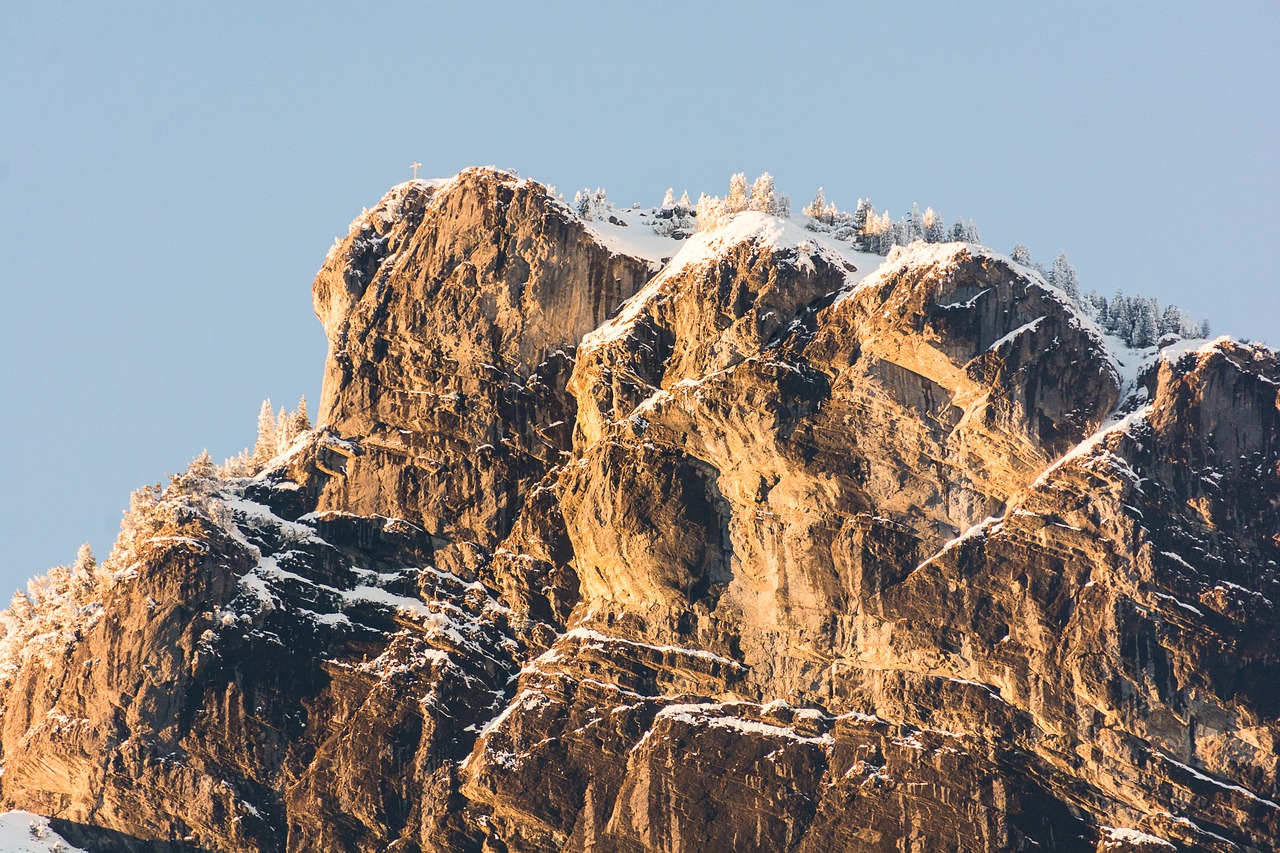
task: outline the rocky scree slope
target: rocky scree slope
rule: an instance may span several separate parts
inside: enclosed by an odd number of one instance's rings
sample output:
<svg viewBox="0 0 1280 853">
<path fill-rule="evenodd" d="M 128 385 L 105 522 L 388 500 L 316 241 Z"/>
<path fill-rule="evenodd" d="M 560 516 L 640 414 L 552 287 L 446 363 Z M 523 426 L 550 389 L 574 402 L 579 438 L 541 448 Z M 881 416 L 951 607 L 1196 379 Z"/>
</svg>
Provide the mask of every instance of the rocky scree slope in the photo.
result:
<svg viewBox="0 0 1280 853">
<path fill-rule="evenodd" d="M 853 255 L 790 222 L 750 212 L 648 258 L 619 252 L 534 182 L 484 168 L 395 188 L 330 251 L 313 289 L 330 344 L 319 425 L 249 480 L 193 469 L 136 507 L 110 560 L 70 605 L 9 618 L 0 649 L 0 804 L 49 816 L 71 842 L 118 850 L 1218 850 L 1272 850 L 1280 837 L 1277 737 L 1280 727 L 1280 362 L 1272 350 L 1222 340 L 1126 352 L 1031 271 L 974 244 L 914 245 L 885 259 Z"/>
</svg>

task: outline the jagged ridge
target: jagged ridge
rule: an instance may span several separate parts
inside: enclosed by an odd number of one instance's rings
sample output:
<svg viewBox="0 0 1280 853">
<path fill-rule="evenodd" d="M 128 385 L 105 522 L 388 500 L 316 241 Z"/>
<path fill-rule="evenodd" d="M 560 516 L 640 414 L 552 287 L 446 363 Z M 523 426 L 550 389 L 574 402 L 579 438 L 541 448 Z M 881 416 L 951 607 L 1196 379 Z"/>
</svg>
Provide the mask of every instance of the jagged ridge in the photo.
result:
<svg viewBox="0 0 1280 853">
<path fill-rule="evenodd" d="M 318 428 L 254 479 L 181 478 L 159 499 L 80 615 L 55 629 L 56 653 L 9 652 L 1 692 L 4 802 L 145 839 L 209 849 L 884 849 L 1156 849 L 1164 839 L 1203 849 L 1270 849 L 1280 828 L 1276 789 L 1278 415 L 1276 354 L 1223 339 L 1140 353 L 1119 346 L 1032 271 L 973 244 L 899 248 L 883 263 L 762 214 L 739 214 L 722 230 L 622 255 L 621 225 L 583 224 L 538 184 L 489 170 L 470 170 L 448 181 L 404 184 L 359 218 L 324 263 L 314 293 L 331 344 Z"/>
</svg>

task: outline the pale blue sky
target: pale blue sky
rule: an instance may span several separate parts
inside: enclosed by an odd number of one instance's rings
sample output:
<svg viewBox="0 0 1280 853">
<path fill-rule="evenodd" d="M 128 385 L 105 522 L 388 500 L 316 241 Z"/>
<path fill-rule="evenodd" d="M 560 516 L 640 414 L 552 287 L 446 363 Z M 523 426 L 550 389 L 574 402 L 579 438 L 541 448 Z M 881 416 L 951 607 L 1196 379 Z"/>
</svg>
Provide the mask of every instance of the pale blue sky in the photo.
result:
<svg viewBox="0 0 1280 853">
<path fill-rule="evenodd" d="M 131 489 L 180 469 L 204 447 L 221 459 L 251 442 L 259 402 L 318 395 L 325 341 L 310 308 L 310 282 L 334 236 L 420 160 L 424 175 L 448 175 L 467 165 L 497 163 L 562 188 L 604 185 L 616 202 L 658 203 L 666 186 L 723 193 L 729 173 L 771 171 L 799 205 L 820 185 L 844 208 L 863 195 L 898 215 L 914 201 L 978 221 L 986 243 L 1007 251 L 1020 239 L 1045 263 L 1065 249 L 1088 287 L 1109 293 L 1119 286 L 1181 304 L 1222 331 L 1280 345 L 1280 300 L 1272 251 L 1277 237 L 1280 3 L 666 3 L 468 3 L 464 11 L 392 4 L 129 3 L 4 3 L 0 10 L 0 463 L 8 487 L 0 499 L 0 590 L 72 557 L 86 539 L 104 557 Z"/>
</svg>

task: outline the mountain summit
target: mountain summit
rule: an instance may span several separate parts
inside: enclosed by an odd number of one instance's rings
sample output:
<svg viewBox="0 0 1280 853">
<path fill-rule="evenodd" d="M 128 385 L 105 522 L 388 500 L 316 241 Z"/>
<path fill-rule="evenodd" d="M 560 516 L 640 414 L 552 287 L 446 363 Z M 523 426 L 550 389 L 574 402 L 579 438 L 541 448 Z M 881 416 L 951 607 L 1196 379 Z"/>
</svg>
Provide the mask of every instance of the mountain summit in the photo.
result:
<svg viewBox="0 0 1280 853">
<path fill-rule="evenodd" d="M 971 242 L 914 242 L 879 256 L 774 207 L 716 210 L 717 224 L 698 230 L 690 206 L 605 212 L 592 196 L 576 211 L 539 184 L 491 168 L 397 186 L 331 249 L 314 284 L 315 309 L 330 341 L 317 424 L 248 470 L 217 469 L 201 459 L 166 488 L 139 491 L 111 558 L 50 573 L 4 615 L 0 651 L 0 806 L 46 815 L 63 838 L 92 850 L 220 851 L 1275 850 L 1280 836 L 1280 360 L 1271 349 L 1218 338 L 1131 349 L 1034 268 Z"/>
</svg>

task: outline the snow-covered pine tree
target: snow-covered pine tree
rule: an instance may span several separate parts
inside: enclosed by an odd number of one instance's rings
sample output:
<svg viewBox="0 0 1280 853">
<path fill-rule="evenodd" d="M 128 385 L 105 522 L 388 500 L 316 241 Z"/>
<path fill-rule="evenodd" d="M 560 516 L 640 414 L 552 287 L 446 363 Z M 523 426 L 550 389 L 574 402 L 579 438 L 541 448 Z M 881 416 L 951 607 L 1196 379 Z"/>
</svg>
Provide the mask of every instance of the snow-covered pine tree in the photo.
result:
<svg viewBox="0 0 1280 853">
<path fill-rule="evenodd" d="M 682 239 L 697 230 L 698 224 L 690 207 L 687 192 L 683 194 L 679 202 L 669 201 L 673 196 L 673 191 L 669 189 L 662 208 L 653 219 L 651 226 L 653 231 L 662 236 Z"/>
<path fill-rule="evenodd" d="M 1014 262 L 1027 266 L 1033 266 L 1033 261 L 1028 247 L 1020 241 L 1014 248 L 1010 256 Z"/>
<path fill-rule="evenodd" d="M 1132 338 L 1130 345 L 1137 348 L 1146 348 L 1155 345 L 1158 338 L 1157 334 L 1158 324 L 1155 300 L 1139 299 L 1136 307 Z"/>
<path fill-rule="evenodd" d="M 675 202 L 673 188 L 669 187 L 666 191 L 662 204 L 662 208 L 670 208 L 675 206 Z"/>
<path fill-rule="evenodd" d="M 749 204 L 749 190 L 745 174 L 740 172 L 731 176 L 729 192 L 724 201 L 723 209 L 724 215 L 731 215 L 747 209 Z"/>
<path fill-rule="evenodd" d="M 1158 332 L 1160 336 L 1172 334 L 1181 336 L 1185 334 L 1184 329 L 1187 324 L 1181 309 L 1174 305 L 1167 305 L 1159 317 Z"/>
<path fill-rule="evenodd" d="M 7 613 L 16 621 L 21 622 L 29 621 L 34 615 L 34 606 L 32 600 L 25 591 L 17 590 L 11 599 Z"/>
<path fill-rule="evenodd" d="M 215 468 L 207 449 L 205 449 L 190 463 L 186 472 L 187 476 L 202 479 L 211 479 L 216 475 Z"/>
<path fill-rule="evenodd" d="M 1055 258 L 1048 277 L 1049 282 L 1061 289 L 1076 303 L 1081 303 L 1081 298 L 1078 277 L 1075 269 L 1070 263 L 1065 252 Z"/>
<path fill-rule="evenodd" d="M 1108 318 L 1109 308 L 1106 298 L 1095 290 L 1091 290 L 1087 296 L 1086 301 L 1092 315 L 1101 329 L 1106 330 L 1108 323 Z"/>
<path fill-rule="evenodd" d="M 905 223 L 906 227 L 906 243 L 924 239 L 925 231 L 923 218 L 923 214 L 919 208 L 918 204 L 913 202 L 909 214 Z"/>
<path fill-rule="evenodd" d="M 697 220 L 698 229 L 702 231 L 709 231 L 718 226 L 725 213 L 723 200 L 703 193 L 700 196 L 695 215 Z"/>
<path fill-rule="evenodd" d="M 276 455 L 278 444 L 278 424 L 272 409 L 272 402 L 268 399 L 263 401 L 258 418 L 257 435 L 251 458 L 255 470 L 260 470 L 266 462 Z"/>
<path fill-rule="evenodd" d="M 87 572 L 92 573 L 97 565 L 97 561 L 92 552 L 90 544 L 86 542 L 79 547 L 75 560 L 72 566 L 73 572 Z"/>
<path fill-rule="evenodd" d="M 872 216 L 868 219 L 867 228 L 867 250 L 882 255 L 887 255 L 893 244 L 893 229 L 894 223 L 888 210 L 882 212 L 877 216 Z"/>
<path fill-rule="evenodd" d="M 869 214 L 874 216 L 874 209 L 869 200 L 859 198 L 856 206 L 851 218 L 851 225 L 855 234 L 860 235 L 864 233 Z"/>
<path fill-rule="evenodd" d="M 305 395 L 301 395 L 300 399 L 297 407 L 290 417 L 292 423 L 292 427 L 295 437 L 311 429 L 311 423 L 309 419 L 307 408 L 307 401 Z"/>
<path fill-rule="evenodd" d="M 277 443 L 274 455 L 282 453 L 291 443 L 294 437 L 292 430 L 292 426 L 287 410 L 282 406 L 279 410 L 276 421 L 277 425 L 277 433 L 276 435 Z"/>
<path fill-rule="evenodd" d="M 81 544 L 71 568 L 71 575 L 72 591 L 78 603 L 86 603 L 91 597 L 94 589 L 100 581 L 102 576 L 98 562 L 88 542 Z"/>
<path fill-rule="evenodd" d="M 156 483 L 138 489 L 131 493 L 129 508 L 124 512 L 120 530 L 107 562 L 108 568 L 114 563 L 125 563 L 120 568 L 127 566 L 139 543 L 151 534 L 152 520 L 159 502 L 161 494 L 160 484 Z"/>
<path fill-rule="evenodd" d="M 924 211 L 922 223 L 924 231 L 924 239 L 930 243 L 941 243 L 947 241 L 947 230 L 941 216 L 936 213 L 931 206 Z"/>
<path fill-rule="evenodd" d="M 610 211 L 614 210 L 614 207 L 607 197 L 606 191 L 602 187 L 597 187 L 594 193 L 592 200 L 593 216 L 597 219 L 604 219 Z"/>
<path fill-rule="evenodd" d="M 750 189 L 750 196 L 748 202 L 749 209 L 776 215 L 776 192 L 772 175 L 766 171 L 754 181 Z"/>
<path fill-rule="evenodd" d="M 1131 340 L 1134 321 L 1133 307 L 1129 298 L 1118 287 L 1109 303 L 1108 324 L 1107 331 L 1124 339 L 1127 343 Z"/>
<path fill-rule="evenodd" d="M 893 246 L 904 246 L 909 244 L 912 239 L 912 230 L 908 220 L 900 220 L 893 223 L 890 229 L 890 243 L 886 251 Z"/>
<path fill-rule="evenodd" d="M 227 479 L 232 479 L 252 476 L 255 472 L 250 451 L 246 449 L 224 461 L 217 469 L 217 477 Z"/>
</svg>

